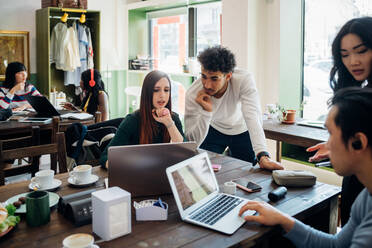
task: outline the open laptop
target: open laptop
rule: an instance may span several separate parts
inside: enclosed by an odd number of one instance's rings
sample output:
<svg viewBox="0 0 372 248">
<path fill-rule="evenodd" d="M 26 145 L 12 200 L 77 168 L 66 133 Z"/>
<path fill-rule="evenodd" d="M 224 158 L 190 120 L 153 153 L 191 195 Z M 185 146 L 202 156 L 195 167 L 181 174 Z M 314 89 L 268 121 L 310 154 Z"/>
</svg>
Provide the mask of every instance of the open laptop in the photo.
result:
<svg viewBox="0 0 372 248">
<path fill-rule="evenodd" d="M 209 228 L 227 234 L 232 234 L 245 222 L 244 218 L 238 216 L 239 210 L 248 200 L 243 198 L 222 193 L 219 193 L 219 187 L 208 156 L 206 152 L 204 152 L 177 164 L 167 168 L 166 171 L 177 206 L 181 217 L 183 221 Z M 243 216 L 253 215 L 256 211 L 246 211 Z"/>
<path fill-rule="evenodd" d="M 313 127 L 317 128 L 326 129 L 325 126 L 325 121 L 313 120 L 302 120 L 297 122 L 297 125 Z"/>
<path fill-rule="evenodd" d="M 165 170 L 170 166 L 176 164 L 197 154 L 197 146 L 195 142 L 183 142 L 179 143 L 171 143 L 151 144 L 139 145 L 117 146 L 109 147 L 108 152 L 108 173 L 109 185 L 110 187 L 117 186 L 131 193 L 131 197 L 167 194 L 172 193 L 168 181 Z"/>
<path fill-rule="evenodd" d="M 60 116 L 61 114 L 60 112 L 55 109 L 55 108 L 49 101 L 45 96 L 39 96 L 25 95 L 25 98 L 29 103 L 35 110 L 37 113 L 37 117 L 47 117 Z"/>
</svg>

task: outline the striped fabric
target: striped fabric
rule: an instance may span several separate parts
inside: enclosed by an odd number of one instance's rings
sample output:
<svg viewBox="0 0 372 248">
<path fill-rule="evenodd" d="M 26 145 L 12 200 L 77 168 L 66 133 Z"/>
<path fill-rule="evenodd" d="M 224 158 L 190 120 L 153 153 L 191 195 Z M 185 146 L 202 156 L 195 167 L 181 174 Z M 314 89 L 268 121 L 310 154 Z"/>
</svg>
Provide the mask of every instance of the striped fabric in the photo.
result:
<svg viewBox="0 0 372 248">
<path fill-rule="evenodd" d="M 11 109 L 16 108 L 28 103 L 26 99 L 25 100 L 25 95 L 29 95 L 30 94 L 34 96 L 41 95 L 36 88 L 36 87 L 31 84 L 29 84 L 26 91 L 22 90 L 16 91 L 14 95 L 10 94 L 9 91 L 10 89 L 2 87 L 0 87 L 0 109 L 6 109 L 10 106 Z"/>
</svg>

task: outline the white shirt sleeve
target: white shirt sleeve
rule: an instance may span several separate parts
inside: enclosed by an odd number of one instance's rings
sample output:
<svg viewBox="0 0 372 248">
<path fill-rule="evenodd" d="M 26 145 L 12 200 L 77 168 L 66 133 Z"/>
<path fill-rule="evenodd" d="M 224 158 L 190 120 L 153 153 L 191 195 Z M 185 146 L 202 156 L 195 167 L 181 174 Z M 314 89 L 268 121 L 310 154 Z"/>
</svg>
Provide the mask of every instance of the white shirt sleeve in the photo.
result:
<svg viewBox="0 0 372 248">
<path fill-rule="evenodd" d="M 262 114 L 260 106 L 260 102 L 258 92 L 252 75 L 248 74 L 245 81 L 241 81 L 239 95 L 241 103 L 241 109 L 251 140 L 254 151 L 256 155 L 263 151 L 267 151 L 265 136 L 263 129 L 262 118 Z"/>
<path fill-rule="evenodd" d="M 202 88 L 198 86 L 200 86 L 201 82 L 200 78 L 193 83 L 193 84 L 186 93 L 185 116 L 185 134 L 186 138 L 190 141 L 195 141 L 199 147 L 201 143 L 202 143 L 207 135 L 212 117 L 212 112 L 205 111 L 195 100 L 198 92 Z"/>
</svg>

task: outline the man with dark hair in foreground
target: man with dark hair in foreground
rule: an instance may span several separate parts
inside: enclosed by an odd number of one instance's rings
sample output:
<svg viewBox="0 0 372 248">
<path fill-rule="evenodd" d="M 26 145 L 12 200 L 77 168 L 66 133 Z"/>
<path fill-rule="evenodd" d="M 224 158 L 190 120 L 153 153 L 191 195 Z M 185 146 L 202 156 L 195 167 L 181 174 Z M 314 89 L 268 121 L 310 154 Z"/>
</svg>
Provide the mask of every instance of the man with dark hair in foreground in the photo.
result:
<svg viewBox="0 0 372 248">
<path fill-rule="evenodd" d="M 262 202 L 251 201 L 241 208 L 240 216 L 247 210 L 254 210 L 258 212 L 258 215 L 244 217 L 248 221 L 254 221 L 266 225 L 281 225 L 287 233 L 285 237 L 289 238 L 297 247 L 372 247 L 372 146 L 370 142 L 372 142 L 372 88 L 345 88 L 336 93 L 331 102 L 332 107 L 329 112 L 326 122 L 326 126 L 329 132 L 329 138 L 326 145 L 330 153 L 329 156 L 335 172 L 341 176 L 346 176 L 355 175 L 365 187 L 358 196 L 352 206 L 350 219 L 338 234 L 334 235 L 328 234 L 318 231 L 287 215 L 280 212 L 270 205 Z"/>
<path fill-rule="evenodd" d="M 269 153 L 267 151 L 265 137 L 262 126 L 262 116 L 260 106 L 258 93 L 252 76 L 248 72 L 238 69 L 234 70 L 236 64 L 234 55 L 227 49 L 220 46 L 208 48 L 199 54 L 198 59 L 201 64 L 201 77 L 195 81 L 186 93 L 185 134 L 188 139 L 197 142 L 200 148 L 218 153 L 223 153 L 228 146 L 230 156 L 250 162 L 254 165 L 258 162 L 261 168 L 272 169 L 284 169 L 280 164 L 270 159 Z"/>
</svg>

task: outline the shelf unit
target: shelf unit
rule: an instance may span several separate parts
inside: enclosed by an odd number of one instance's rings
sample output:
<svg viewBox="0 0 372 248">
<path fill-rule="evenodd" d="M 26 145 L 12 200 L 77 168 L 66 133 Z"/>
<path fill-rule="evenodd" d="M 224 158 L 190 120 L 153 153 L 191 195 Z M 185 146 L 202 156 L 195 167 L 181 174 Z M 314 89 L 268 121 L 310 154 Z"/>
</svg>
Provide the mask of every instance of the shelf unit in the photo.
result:
<svg viewBox="0 0 372 248">
<path fill-rule="evenodd" d="M 193 77 L 198 77 L 198 75 L 189 73 L 177 72 L 166 72 L 167 74 L 175 76 Z M 142 74 L 146 74 L 152 71 L 150 70 L 128 70 L 129 73 Z"/>
<path fill-rule="evenodd" d="M 216 2 L 216 0 L 171 0 L 173 1 L 165 0 L 147 0 L 149 1 L 144 1 L 131 3 L 127 4 L 127 9 L 129 10 L 144 11 L 149 12 L 147 11 L 152 11 L 166 9 L 174 8 L 191 6 L 197 4 L 213 2 Z"/>
<path fill-rule="evenodd" d="M 64 86 L 64 71 L 55 69 L 55 64 L 51 65 L 49 61 L 50 55 L 50 43 L 51 33 L 55 25 L 60 22 L 60 18 L 66 11 L 69 15 L 69 18 L 78 18 L 82 15 L 72 10 L 71 11 L 59 8 L 48 7 L 36 11 L 36 33 L 37 41 L 36 39 L 37 53 L 37 85 L 38 89 L 43 95 L 48 96 L 51 89 L 55 87 L 59 91 L 64 91 L 70 97 L 74 96 L 73 88 Z M 92 39 L 94 55 L 94 68 L 100 71 L 100 11 L 87 10 L 85 14 L 86 16 L 86 25 L 90 28 Z M 67 23 L 70 23 L 69 19 Z"/>
</svg>

